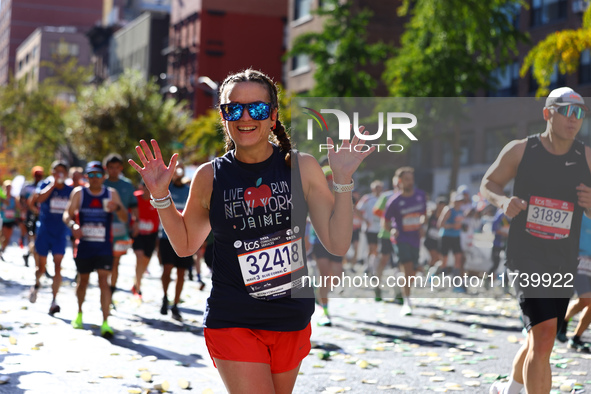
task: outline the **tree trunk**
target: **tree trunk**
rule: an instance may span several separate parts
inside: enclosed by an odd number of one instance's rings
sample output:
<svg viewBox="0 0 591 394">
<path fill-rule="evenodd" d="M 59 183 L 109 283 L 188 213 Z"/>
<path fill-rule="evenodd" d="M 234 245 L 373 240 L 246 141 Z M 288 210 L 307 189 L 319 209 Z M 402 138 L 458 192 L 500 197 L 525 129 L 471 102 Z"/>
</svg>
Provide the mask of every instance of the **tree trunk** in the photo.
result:
<svg viewBox="0 0 591 394">
<path fill-rule="evenodd" d="M 458 126 L 453 128 L 452 145 L 452 159 L 450 175 L 449 184 L 449 192 L 456 191 L 457 187 L 458 176 L 460 164 L 461 148 L 461 134 Z"/>
</svg>

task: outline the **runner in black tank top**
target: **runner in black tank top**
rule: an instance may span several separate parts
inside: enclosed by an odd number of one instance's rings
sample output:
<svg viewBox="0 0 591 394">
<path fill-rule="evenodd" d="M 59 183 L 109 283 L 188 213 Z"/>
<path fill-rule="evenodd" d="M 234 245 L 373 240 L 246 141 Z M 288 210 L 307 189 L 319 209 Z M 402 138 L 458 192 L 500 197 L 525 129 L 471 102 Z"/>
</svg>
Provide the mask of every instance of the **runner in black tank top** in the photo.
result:
<svg viewBox="0 0 591 394">
<path fill-rule="evenodd" d="M 549 362 L 557 329 L 565 315 L 572 291 L 572 284 L 577 265 L 578 244 L 583 210 L 591 208 L 591 149 L 575 139 L 588 109 L 580 95 L 569 88 L 560 88 L 552 91 L 546 100 L 543 115 L 547 125 L 545 132 L 522 140 L 510 142 L 503 150 L 484 176 L 481 187 L 484 197 L 498 207 L 502 208 L 506 216 L 512 219 L 510 227 L 507 251 L 507 265 L 511 270 L 507 279 L 513 280 L 527 332 L 527 340 L 515 357 L 510 381 L 506 384 L 495 382 L 489 393 L 518 394 L 524 385 L 527 393 L 549 393 L 551 388 L 551 370 Z M 513 197 L 506 197 L 502 191 L 513 177 L 515 181 Z"/>
<path fill-rule="evenodd" d="M 185 210 L 181 213 L 176 210 L 167 193 L 178 156 L 174 154 L 168 166 L 164 162 L 156 141 L 152 140 L 153 152 L 143 139 L 136 149 L 143 167 L 130 160 L 130 164 L 140 173 L 153 198 L 152 204 L 158 209 L 162 224 L 177 254 L 183 256 L 195 254 L 212 229 L 214 236 L 212 291 L 207 306 L 204 335 L 211 356 L 229 392 L 289 392 L 293 389 L 301 361 L 310 351 L 310 318 L 314 308 L 312 291 L 307 297 L 299 281 L 306 269 L 302 238 L 308 211 L 312 223 L 327 250 L 342 257 L 347 251 L 351 242 L 353 209 L 351 194 L 353 187 L 352 176 L 360 163 L 372 150 L 362 153 L 354 148 L 359 142 L 357 135 L 337 152 L 331 150 L 328 155 L 335 182 L 335 197 L 330 191 L 318 162 L 310 155 L 298 154 L 291 150 L 291 143 L 278 117 L 277 89 L 270 79 L 259 71 L 247 70 L 226 78 L 220 88 L 220 114 L 223 118 L 227 155 L 201 166 L 194 176 Z"/>
</svg>

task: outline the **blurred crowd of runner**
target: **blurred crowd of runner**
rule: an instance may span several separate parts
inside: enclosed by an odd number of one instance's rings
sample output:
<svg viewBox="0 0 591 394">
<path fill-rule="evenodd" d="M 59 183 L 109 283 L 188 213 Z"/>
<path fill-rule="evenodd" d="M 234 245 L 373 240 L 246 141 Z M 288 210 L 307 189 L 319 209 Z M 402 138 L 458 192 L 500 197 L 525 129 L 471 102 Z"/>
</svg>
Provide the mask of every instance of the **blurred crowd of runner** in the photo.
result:
<svg viewBox="0 0 591 394">
<path fill-rule="evenodd" d="M 361 195 L 357 190 L 353 194 L 354 206 L 353 237 L 349 251 L 342 257 L 332 255 L 325 250 L 310 225 L 307 234 L 307 249 L 313 273 L 320 277 L 370 275 L 381 278 L 385 271 L 398 275 L 449 276 L 486 275 L 487 288 L 504 285 L 507 295 L 510 291 L 506 280 L 502 283 L 498 276 L 504 272 L 505 250 L 510 221 L 501 210 L 488 203 L 479 193 L 473 193 L 464 184 L 448 195 L 439 195 L 434 200 L 414 186 L 414 169 L 404 166 L 393 176 L 391 189 L 381 180 L 371 181 L 369 193 Z M 136 257 L 136 274 L 131 292 L 138 301 L 142 301 L 141 280 L 154 253 L 161 262 L 163 294 L 160 312 L 165 316 L 170 309 L 173 319 L 182 320 L 179 309 L 185 276 L 198 282 L 202 291 L 206 286 L 201 267 L 203 263 L 210 269 L 212 254 L 212 235 L 195 256 L 181 258 L 176 255 L 159 223 L 157 211 L 150 203 L 150 195 L 143 182 L 135 185 L 123 175 L 123 161 L 118 154 L 110 154 L 101 162 L 90 162 L 86 168 L 69 166 L 57 160 L 47 174 L 42 166 L 33 166 L 29 180 L 20 174 L 4 182 L 0 196 L 2 226 L 2 254 L 13 236 L 13 231 L 18 225 L 20 235 L 18 242 L 23 251 L 24 264 L 28 267 L 33 260 L 35 268 L 35 284 L 31 287 L 30 301 L 35 302 L 43 274 L 53 281 L 53 298 L 48 312 L 52 315 L 60 311 L 57 297 L 61 280 L 60 267 L 67 244 L 71 245 L 76 256 L 78 243 L 67 224 L 60 229 L 72 190 L 77 187 L 88 188 L 94 172 L 100 174 L 101 184 L 116 189 L 118 198 L 128 217 L 127 221 L 113 220 L 111 228 L 113 262 L 99 283 L 103 282 L 104 302 L 114 308 L 113 295 L 117 289 L 119 259 L 131 249 Z M 185 174 L 184 166 L 179 163 L 171 184 L 176 207 L 182 211 L 187 198 L 190 180 Z M 417 207 L 398 217 L 398 222 L 386 213 L 403 194 L 414 196 Z M 317 286 L 316 291 L 317 304 L 323 309 L 319 325 L 330 326 L 332 322 L 328 308 L 329 286 Z M 393 287 L 393 301 L 402 305 L 400 315 L 412 315 L 411 288 Z M 569 345 L 588 352 L 588 345 L 580 341 L 580 337 L 588 325 L 591 314 L 586 313 L 576 330 L 577 337 Z M 580 311 L 588 311 L 587 299 L 576 299 L 567 316 L 567 321 Z M 168 296 L 172 267 L 178 270 L 171 307 Z M 409 228 L 419 242 L 408 248 L 402 234 Z M 46 270 L 47 256 L 51 252 L 55 269 L 53 278 Z M 376 302 L 383 301 L 383 287 L 377 286 L 371 289 Z M 453 293 L 470 294 L 465 285 L 450 287 Z M 80 311 L 72 325 L 77 328 L 82 328 L 82 312 L 80 303 Z M 558 338 L 562 342 L 567 342 L 565 322 Z M 112 330 L 104 323 L 103 334 L 112 336 Z M 325 166 L 327 182 L 332 182 L 330 168 Z M 87 285 L 89 272 L 85 272 L 83 287 Z M 108 312 L 103 316 L 107 322 Z"/>
<path fill-rule="evenodd" d="M 64 219 L 76 190 L 89 189 L 94 181 L 96 190 L 113 190 L 95 209 L 113 214 L 108 233 L 112 240 L 111 265 L 92 262 L 87 268 L 77 264 L 78 273 L 76 294 L 79 300 L 79 312 L 71 324 L 76 328 L 82 328 L 82 307 L 90 272 L 98 271 L 101 290 L 101 306 L 105 312 L 101 333 L 108 337 L 114 333 L 107 323 L 110 308 L 115 308 L 112 295 L 117 291 L 118 266 L 120 257 L 132 250 L 136 257 L 136 273 L 131 293 L 138 301 L 142 300 L 142 279 L 154 254 L 160 262 L 163 291 L 161 314 L 167 316 L 169 309 L 174 320 L 182 320 L 179 308 L 185 277 L 198 282 L 202 291 L 205 287 L 204 277 L 210 277 L 210 272 L 202 274 L 202 263 L 211 269 L 212 253 L 212 234 L 196 255 L 182 258 L 177 256 L 159 222 L 157 211 L 150 203 L 150 193 L 142 182 L 136 185 L 123 175 L 123 162 L 119 154 L 110 154 L 101 161 L 93 161 L 84 167 L 71 167 L 60 161 L 54 162 L 48 172 L 41 166 L 32 167 L 30 180 L 21 175 L 3 182 L 0 194 L 0 205 L 2 224 L 2 254 L 13 237 L 13 231 L 18 225 L 20 236 L 17 243 L 23 250 L 24 265 L 35 265 L 34 283 L 30 292 L 30 301 L 35 303 L 43 274 L 53 281 L 53 296 L 49 309 L 51 316 L 61 311 L 57 298 L 61 281 L 60 269 L 66 246 L 71 245 L 75 257 L 79 252 L 79 243 L 73 233 L 80 227 L 80 210 L 73 206 L 71 218 Z M 350 249 L 344 257 L 335 256 L 326 251 L 316 236 L 313 228 L 309 226 L 306 245 L 312 272 L 318 277 L 372 275 L 380 279 L 386 270 L 394 275 L 450 276 L 487 275 L 487 288 L 502 284 L 497 277 L 505 272 L 504 256 L 510 221 L 502 212 L 463 184 L 451 193 L 433 198 L 414 186 L 414 169 L 402 166 L 395 174 L 390 188 L 381 180 L 372 181 L 368 193 L 362 195 L 357 191 L 353 192 L 354 208 L 353 235 Z M 188 197 L 190 180 L 185 174 L 185 168 L 179 161 L 170 188 L 175 205 L 181 212 Z M 332 322 L 328 307 L 328 297 L 343 295 L 336 291 L 331 296 L 329 286 L 316 286 L 317 303 L 322 310 L 318 325 L 331 326 Z M 392 301 L 401 304 L 400 315 L 405 316 L 413 314 L 411 287 L 392 288 Z M 591 314 L 585 313 L 568 346 L 587 352 L 590 348 L 579 339 L 589 323 Z M 588 311 L 588 299 L 578 299 L 572 305 L 558 337 L 561 342 L 567 342 L 566 331 L 568 320 L 582 310 Z M 178 269 L 171 303 L 168 297 L 172 268 Z M 470 295 L 470 289 L 463 284 L 449 289 L 452 293 Z M 371 289 L 376 302 L 383 302 L 383 287 L 377 286 Z M 46 271 L 47 257 L 51 253 L 55 269 L 53 278 Z M 330 167 L 324 166 L 325 175 L 330 185 L 332 181 Z M 115 200 L 117 205 L 109 209 L 107 200 Z M 503 284 L 508 295 L 510 290 L 506 280 Z M 120 218 L 121 209 L 126 215 Z"/>
<path fill-rule="evenodd" d="M 77 295 L 80 313 L 71 321 L 74 328 L 83 328 L 82 309 L 91 272 L 98 272 L 103 314 L 102 336 L 108 337 L 114 334 L 108 323 L 109 310 L 116 307 L 112 295 L 117 291 L 118 268 L 120 257 L 133 250 L 136 257 L 136 274 L 131 292 L 138 301 L 142 301 L 141 283 L 153 253 L 157 256 L 162 266 L 161 278 L 163 291 L 161 314 L 167 316 L 169 309 L 174 320 L 183 320 L 178 308 L 181 298 L 185 276 L 198 282 L 202 291 L 206 285 L 202 279 L 201 264 L 211 265 L 211 239 L 192 257 L 180 258 L 174 253 L 160 224 L 157 211 L 150 203 L 150 195 L 142 182 L 136 185 L 123 175 L 123 160 L 119 154 L 110 154 L 101 161 L 91 161 L 84 167 L 69 167 L 67 163 L 58 160 L 52 163 L 48 172 L 42 166 L 33 166 L 29 180 L 21 174 L 3 182 L 0 194 L 0 207 L 2 227 L 1 260 L 5 261 L 5 250 L 11 240 L 17 239 L 18 245 L 23 251 L 24 266 L 35 266 L 29 301 L 35 304 L 43 275 L 52 281 L 52 297 L 48 314 L 53 315 L 60 312 L 58 297 L 61 281 L 61 266 L 68 244 L 72 247 L 77 269 Z M 170 189 L 177 207 L 182 210 L 188 195 L 190 179 L 185 176 L 184 166 L 179 162 Z M 177 269 L 176 281 L 172 306 L 167 297 L 173 267 Z M 52 277 L 46 270 L 48 255 L 52 257 L 54 268 Z M 13 237 L 13 232 L 17 228 L 18 237 Z M 83 242 L 90 238 L 92 242 Z"/>
</svg>

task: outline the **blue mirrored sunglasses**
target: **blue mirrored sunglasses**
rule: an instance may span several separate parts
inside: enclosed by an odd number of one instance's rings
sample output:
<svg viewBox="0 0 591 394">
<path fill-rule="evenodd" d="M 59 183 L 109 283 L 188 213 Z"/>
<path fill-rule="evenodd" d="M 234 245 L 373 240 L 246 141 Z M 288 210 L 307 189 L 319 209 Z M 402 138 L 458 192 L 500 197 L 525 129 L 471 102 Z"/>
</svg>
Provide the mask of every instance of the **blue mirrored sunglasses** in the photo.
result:
<svg viewBox="0 0 591 394">
<path fill-rule="evenodd" d="M 92 173 L 88 173 L 87 176 L 89 178 L 102 178 L 103 176 L 103 174 L 99 172 L 90 172 Z"/>
<path fill-rule="evenodd" d="M 221 110 L 224 120 L 229 121 L 238 121 L 242 116 L 245 107 L 247 109 L 249 114 L 252 119 L 258 121 L 267 119 L 270 115 L 271 109 L 270 103 L 260 102 L 253 102 L 251 103 L 242 104 L 240 103 L 232 103 L 224 104 L 220 105 Z"/>
<path fill-rule="evenodd" d="M 560 106 L 556 107 L 556 111 L 560 114 L 564 116 L 569 117 L 574 113 L 576 119 L 581 119 L 585 117 L 586 113 L 584 109 L 582 107 L 574 105 L 568 105 L 566 106 Z"/>
</svg>

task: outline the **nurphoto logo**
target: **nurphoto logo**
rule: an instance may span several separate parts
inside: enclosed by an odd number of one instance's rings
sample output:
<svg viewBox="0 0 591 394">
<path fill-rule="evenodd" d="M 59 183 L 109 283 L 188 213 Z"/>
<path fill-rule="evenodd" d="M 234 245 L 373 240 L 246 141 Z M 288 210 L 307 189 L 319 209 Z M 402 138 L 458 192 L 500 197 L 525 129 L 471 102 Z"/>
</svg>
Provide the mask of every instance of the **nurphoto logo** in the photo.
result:
<svg viewBox="0 0 591 394">
<path fill-rule="evenodd" d="M 307 120 L 307 139 L 312 140 L 314 136 L 314 122 L 316 123 L 321 132 L 328 132 L 328 126 L 325 117 L 321 114 L 332 114 L 336 116 L 338 123 L 338 139 L 342 141 L 345 140 L 351 140 L 351 130 L 361 141 L 375 141 L 382 137 L 384 133 L 384 112 L 378 112 L 378 130 L 372 134 L 370 130 L 368 135 L 363 135 L 359 130 L 359 112 L 353 112 L 353 123 L 351 123 L 350 118 L 345 112 L 337 109 L 321 109 L 320 112 L 308 107 L 301 107 L 313 118 Z M 393 141 L 394 132 L 402 131 L 410 141 L 418 141 L 416 137 L 409 129 L 417 125 L 417 120 L 416 116 L 410 113 L 402 112 L 388 112 L 385 114 L 386 120 L 386 135 L 387 141 Z M 395 153 L 402 152 L 404 148 L 402 145 L 393 143 L 389 144 L 383 143 L 357 144 L 353 149 L 358 152 L 365 152 L 375 146 L 377 152 L 386 151 Z M 338 151 L 342 146 L 330 144 L 319 144 L 319 151 L 334 149 Z M 406 119 L 411 121 L 406 123 L 400 123 L 400 119 Z"/>
</svg>

